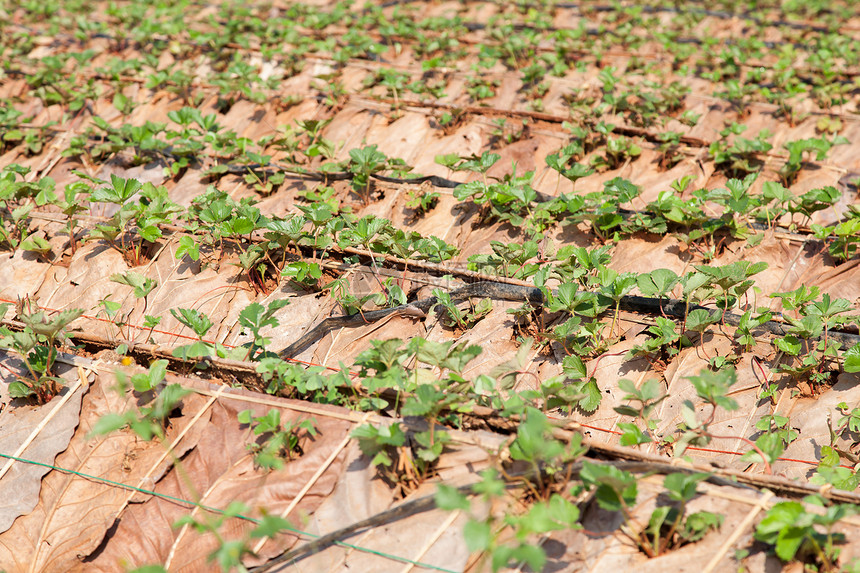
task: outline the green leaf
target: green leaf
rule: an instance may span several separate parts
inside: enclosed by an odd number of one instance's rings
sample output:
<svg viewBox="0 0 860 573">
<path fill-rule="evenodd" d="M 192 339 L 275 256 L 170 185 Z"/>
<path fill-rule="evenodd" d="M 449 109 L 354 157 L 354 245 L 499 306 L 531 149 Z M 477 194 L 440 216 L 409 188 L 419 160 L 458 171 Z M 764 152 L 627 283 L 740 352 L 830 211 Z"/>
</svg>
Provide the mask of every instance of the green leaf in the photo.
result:
<svg viewBox="0 0 860 573">
<path fill-rule="evenodd" d="M 472 486 L 474 493 L 481 495 L 486 499 L 490 499 L 494 497 L 499 497 L 503 495 L 505 490 L 505 482 L 498 478 L 498 471 L 494 468 L 486 468 L 479 473 L 483 479 Z"/>
<path fill-rule="evenodd" d="M 35 394 L 35 391 L 31 387 L 24 383 L 20 381 L 12 381 L 8 386 L 8 390 L 12 398 L 25 398 Z"/>
<path fill-rule="evenodd" d="M 664 487 L 668 492 L 671 499 L 681 502 L 687 502 L 695 497 L 697 485 L 701 482 L 709 478 L 711 474 L 705 473 L 688 474 L 682 473 L 674 473 L 666 476 L 664 480 Z"/>
<path fill-rule="evenodd" d="M 732 368 L 725 368 L 716 372 L 708 370 L 704 370 L 697 376 L 687 377 L 693 385 L 699 397 L 707 402 L 723 408 L 727 410 L 736 410 L 738 406 L 737 402 L 727 396 L 731 386 L 735 384 L 737 380 L 736 371 Z"/>
<path fill-rule="evenodd" d="M 104 435 L 125 427 L 128 423 L 127 417 L 116 413 L 109 413 L 100 417 L 91 430 L 89 435 Z"/>
<path fill-rule="evenodd" d="M 511 457 L 516 460 L 526 460 L 530 461 L 551 460 L 562 454 L 564 448 L 560 442 L 551 437 L 553 428 L 546 415 L 534 408 L 528 407 L 525 418 L 520 424 L 517 430 L 517 437 L 510 447 Z"/>
<path fill-rule="evenodd" d="M 91 194 L 91 200 L 95 202 L 107 202 L 119 204 L 123 204 L 135 194 L 142 186 L 141 182 L 134 179 L 126 179 L 119 177 L 115 174 L 111 174 L 110 186 L 96 189 Z"/>
<path fill-rule="evenodd" d="M 138 226 L 138 232 L 141 237 L 146 241 L 151 243 L 155 243 L 162 235 L 161 230 L 157 226 L 153 225 L 147 225 L 145 226 Z"/>
<path fill-rule="evenodd" d="M 295 529 L 289 521 L 277 515 L 264 514 L 254 529 L 250 534 L 251 538 L 271 538 L 283 531 L 294 531 Z"/>
<path fill-rule="evenodd" d="M 457 490 L 457 488 L 443 484 L 438 484 L 435 496 L 436 506 L 441 509 L 449 511 L 458 510 L 468 511 L 470 507 L 469 498 Z"/>
<path fill-rule="evenodd" d="M 630 507 L 635 504 L 638 495 L 637 482 L 635 476 L 611 465 L 599 464 L 584 461 L 580 476 L 584 483 L 590 487 L 597 487 L 596 499 L 600 507 L 609 511 L 620 511 L 625 507 Z"/>
<path fill-rule="evenodd" d="M 843 364 L 845 372 L 852 373 L 860 372 L 860 342 L 846 351 L 843 356 L 844 360 L 844 364 Z"/>
<path fill-rule="evenodd" d="M 693 311 L 689 312 L 687 316 L 686 327 L 690 330 L 698 332 L 702 332 L 709 326 L 719 321 L 720 319 L 720 311 L 716 311 L 713 316 L 707 309 L 694 309 Z"/>
<path fill-rule="evenodd" d="M 558 494 L 553 494 L 549 501 L 549 515 L 563 528 L 571 528 L 576 527 L 580 517 L 580 511 L 577 505 L 567 500 Z"/>
<path fill-rule="evenodd" d="M 784 561 L 788 562 L 793 560 L 809 532 L 807 527 L 790 526 L 784 528 L 779 532 L 775 547 L 775 551 L 778 557 Z"/>
<path fill-rule="evenodd" d="M 628 447 L 651 442 L 652 440 L 649 435 L 643 432 L 634 423 L 619 423 L 618 426 L 623 433 L 620 439 L 620 445 Z M 634 416 L 638 414 L 637 410 L 632 410 Z M 615 408 L 616 412 L 622 409 L 620 408 Z"/>
<path fill-rule="evenodd" d="M 785 502 L 780 502 L 774 505 L 756 527 L 755 538 L 766 543 L 775 544 L 780 531 L 794 524 L 805 511 L 801 503 L 794 501 L 789 501 Z"/>
<path fill-rule="evenodd" d="M 168 361 L 161 359 L 152 363 L 148 372 L 144 374 L 136 374 L 132 376 L 131 381 L 136 391 L 141 392 L 145 392 L 154 388 L 164 380 L 167 371 Z"/>
<path fill-rule="evenodd" d="M 182 324 L 194 331 L 196 335 L 202 339 L 213 325 L 213 324 L 206 315 L 194 309 L 189 309 L 182 308 L 178 309 L 170 309 L 171 314 Z"/>
<path fill-rule="evenodd" d="M 486 551 L 490 546 L 492 538 L 492 532 L 490 524 L 482 521 L 469 520 L 464 527 L 463 533 L 466 545 L 470 552 Z"/>
<path fill-rule="evenodd" d="M 540 546 L 524 543 L 515 548 L 509 557 L 508 561 L 525 562 L 532 571 L 543 571 L 547 559 L 545 551 Z"/>
<path fill-rule="evenodd" d="M 645 296 L 663 296 L 671 290 L 679 280 L 679 276 L 669 269 L 656 269 L 647 274 L 641 274 L 637 276 L 637 285 L 641 293 Z"/>
<path fill-rule="evenodd" d="M 579 400 L 578 404 L 585 412 L 594 412 L 599 406 L 602 399 L 602 394 L 594 378 L 593 377 L 580 388 L 580 392 L 584 393 L 584 397 Z"/>
<path fill-rule="evenodd" d="M 774 344 L 781 350 L 787 354 L 794 356 L 798 355 L 801 349 L 801 341 L 791 334 L 784 337 L 775 339 Z"/>
<path fill-rule="evenodd" d="M 672 522 L 677 515 L 677 509 L 667 506 L 662 506 L 654 509 L 650 517 L 646 530 L 649 538 L 652 539 L 659 539 L 661 530 L 667 522 Z"/>
<path fill-rule="evenodd" d="M 134 294 L 136 298 L 144 298 L 158 285 L 157 281 L 142 275 L 133 271 L 130 271 L 123 274 L 113 274 L 108 278 L 113 282 L 130 286 L 134 288 Z"/>
<path fill-rule="evenodd" d="M 568 377 L 575 378 L 586 378 L 587 374 L 587 368 L 581 358 L 575 355 L 569 355 L 564 357 L 563 362 L 563 370 Z"/>
<path fill-rule="evenodd" d="M 45 255 L 49 254 L 51 251 L 51 244 L 44 238 L 37 235 L 31 235 L 20 242 L 19 247 L 23 250 L 35 252 Z"/>
<path fill-rule="evenodd" d="M 202 341 L 198 341 L 189 345 L 179 346 L 172 351 L 172 356 L 184 360 L 188 360 L 212 356 L 214 351 L 214 346 L 211 345 Z"/>
<path fill-rule="evenodd" d="M 452 154 L 436 155 L 434 158 L 434 162 L 442 166 L 446 167 L 450 169 L 454 167 L 461 159 L 459 155 L 455 153 L 450 153 Z"/>
<path fill-rule="evenodd" d="M 46 177 L 39 181 L 39 190 L 34 199 L 38 206 L 42 206 L 56 201 L 57 197 L 55 193 L 54 194 L 55 183 L 53 179 L 49 177 Z"/>
<path fill-rule="evenodd" d="M 683 525 L 682 537 L 691 543 L 699 540 L 711 529 L 718 529 L 722 524 L 725 516 L 706 511 L 700 511 L 687 516 Z"/>
<path fill-rule="evenodd" d="M 810 479 L 810 483 L 823 486 L 829 484 L 835 488 L 846 491 L 853 491 L 860 486 L 860 476 L 849 468 L 842 467 L 838 465 L 840 461 L 839 455 L 828 446 L 822 447 L 822 455 L 821 464 L 816 472 Z M 825 450 L 830 450 L 829 454 L 825 454 Z"/>
</svg>

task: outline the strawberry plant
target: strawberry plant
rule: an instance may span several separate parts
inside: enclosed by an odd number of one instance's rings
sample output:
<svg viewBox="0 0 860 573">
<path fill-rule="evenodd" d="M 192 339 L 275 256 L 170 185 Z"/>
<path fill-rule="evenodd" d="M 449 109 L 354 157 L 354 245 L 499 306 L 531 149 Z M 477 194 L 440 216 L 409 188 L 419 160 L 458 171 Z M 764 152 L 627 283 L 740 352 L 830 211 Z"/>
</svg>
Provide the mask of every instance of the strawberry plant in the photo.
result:
<svg viewBox="0 0 860 573">
<path fill-rule="evenodd" d="M 523 119 L 519 127 L 509 125 L 506 118 L 493 119 L 494 128 L 491 132 L 491 147 L 499 146 L 503 143 L 509 145 L 524 138 L 528 135 L 529 124 L 527 119 Z"/>
<path fill-rule="evenodd" d="M 845 504 L 835 504 L 826 506 L 822 513 L 813 513 L 807 510 L 800 501 L 784 501 L 774 505 L 756 527 L 755 539 L 771 546 L 777 556 L 784 562 L 796 561 L 814 566 L 822 572 L 839 571 L 838 560 L 841 549 L 837 546 L 845 541 L 845 536 L 832 530 L 838 522 L 857 513 L 857 507 Z M 812 497 L 804 500 L 817 505 L 823 505 L 821 499 Z"/>
<path fill-rule="evenodd" d="M 133 179 L 124 179 L 112 174 L 110 184 L 93 190 L 90 194 L 90 201 L 115 204 L 118 208 L 107 224 L 98 224 L 90 233 L 84 241 L 104 240 L 113 248 L 122 254 L 126 261 L 134 267 L 144 263 L 150 250 L 162 235 L 161 225 L 172 222 L 172 215 L 182 211 L 180 207 L 170 201 L 166 187 L 156 187 L 150 183 L 143 184 Z M 129 202 L 136 195 L 140 196 L 138 202 Z"/>
<path fill-rule="evenodd" d="M 41 191 L 40 184 L 48 191 L 53 187 L 53 180 L 49 178 L 43 179 L 44 183 L 36 184 L 22 180 L 18 180 L 18 176 L 24 177 L 30 170 L 14 163 L 0 170 L 0 209 L 5 210 L 5 216 L 0 221 L 0 244 L 5 244 L 12 249 L 16 249 L 29 234 L 29 216 L 35 205 L 33 198 Z"/>
<path fill-rule="evenodd" d="M 415 211 L 417 218 L 431 211 L 437 204 L 440 196 L 438 192 L 432 191 L 425 187 L 410 190 L 407 194 L 406 207 Z"/>
<path fill-rule="evenodd" d="M 465 542 L 470 551 L 483 553 L 488 559 L 491 570 L 495 571 L 523 562 L 534 570 L 542 570 L 547 561 L 546 550 L 534 542 L 536 536 L 554 531 L 579 528 L 580 510 L 566 493 L 559 492 L 554 482 L 562 476 L 565 467 L 584 454 L 580 438 L 565 444 L 551 437 L 552 426 L 540 412 L 530 409 L 524 421 L 518 428 L 517 435 L 510 448 L 511 458 L 530 465 L 532 471 L 518 479 L 519 486 L 539 497 L 523 512 L 504 511 L 502 519 L 492 513 L 484 518 L 471 515 L 464 529 Z M 515 492 L 506 493 L 511 486 L 500 479 L 498 470 L 491 468 L 481 472 L 481 481 L 472 486 L 472 493 L 480 496 L 485 502 L 512 504 Z M 441 483 L 437 488 L 436 503 L 439 508 L 450 510 L 471 511 L 471 505 L 465 493 Z M 503 528 L 511 528 L 513 536 L 503 536 Z"/>
<path fill-rule="evenodd" d="M 270 302 L 267 307 L 255 302 L 249 305 L 239 313 L 238 322 L 244 329 L 248 329 L 253 337 L 253 341 L 249 345 L 243 360 L 258 360 L 271 354 L 266 349 L 271 340 L 259 332 L 264 327 L 276 328 L 280 322 L 273 316 L 277 311 L 289 304 L 289 300 L 281 299 Z"/>
<path fill-rule="evenodd" d="M 789 186 L 794 182 L 799 171 L 801 170 L 804 153 L 811 152 L 815 152 L 815 160 L 820 161 L 825 159 L 828 151 L 835 145 L 844 144 L 848 144 L 849 140 L 841 136 L 835 136 L 831 142 L 824 138 L 814 138 L 792 141 L 784 144 L 784 148 L 789 151 L 789 157 L 785 164 L 779 169 L 778 173 L 783 184 Z"/>
<path fill-rule="evenodd" d="M 89 186 L 82 182 L 76 182 L 65 185 L 63 199 L 56 198 L 51 202 L 68 218 L 65 229 L 69 236 L 69 244 L 72 256 L 75 252 L 77 247 L 76 229 L 79 223 L 75 216 L 86 211 L 83 201 L 89 194 L 92 190 Z"/>
<path fill-rule="evenodd" d="M 13 398 L 33 398 L 40 404 L 44 404 L 59 392 L 61 386 L 65 385 L 65 381 L 56 375 L 54 369 L 57 353 L 57 345 L 62 343 L 68 336 L 66 327 L 85 312 L 81 309 L 66 310 L 50 316 L 42 310 L 33 311 L 28 300 L 18 306 L 18 317 L 25 326 L 20 332 L 13 331 L 6 327 L 0 327 L 0 347 L 8 349 L 19 356 L 26 372 L 25 374 L 16 374 L 16 380 L 8 385 L 10 394 Z M 10 305 L 4 303 L 0 308 L 0 315 L 4 315 Z"/>
<path fill-rule="evenodd" d="M 270 471 L 282 468 L 285 460 L 289 461 L 302 455 L 302 450 L 299 444 L 303 435 L 315 436 L 317 432 L 312 419 L 307 419 L 297 423 L 281 421 L 280 410 L 270 409 L 266 415 L 255 418 L 252 410 L 245 410 L 238 413 L 238 420 L 240 424 L 249 426 L 258 439 L 247 447 L 253 453 L 255 464 Z"/>
<path fill-rule="evenodd" d="M 651 413 L 669 394 L 660 395 L 660 383 L 654 379 L 648 379 L 638 389 L 632 381 L 625 379 L 621 379 L 618 384 L 620 389 L 626 392 L 621 400 L 636 402 L 639 406 L 627 405 L 620 406 L 613 408 L 619 414 L 636 418 L 646 427 L 644 431 L 633 423 L 619 423 L 619 428 L 623 431 L 619 442 L 624 446 L 633 446 L 653 441 L 652 434 L 656 428 L 658 420 L 651 419 Z"/>
<path fill-rule="evenodd" d="M 577 146 L 568 145 L 557 152 L 547 156 L 546 162 L 549 167 L 559 173 L 558 182 L 562 176 L 572 182 L 575 190 L 576 181 L 594 173 L 594 170 L 578 162 L 569 163 L 578 153 Z M 559 187 L 557 182 L 556 189 Z"/>
<path fill-rule="evenodd" d="M 699 540 L 710 530 L 719 528 L 724 517 L 705 510 L 687 515 L 686 504 L 697 495 L 697 484 L 708 478 L 709 474 L 700 473 L 694 474 L 673 473 L 666 476 L 663 483 L 665 492 L 674 504 L 657 507 L 651 514 L 646 527 L 639 527 L 632 511 L 638 499 L 638 485 L 635 476 L 612 466 L 584 461 L 580 476 L 585 484 L 596 491 L 595 500 L 603 510 L 621 512 L 625 522 L 621 529 L 623 533 L 636 543 L 640 550 L 649 557 L 656 557 L 676 548 Z"/>
<path fill-rule="evenodd" d="M 471 309 L 465 312 L 461 311 L 458 307 L 451 299 L 450 294 L 440 289 L 433 289 L 432 293 L 437 300 L 439 305 L 444 309 L 445 313 L 442 321 L 449 327 L 456 327 L 466 331 L 489 313 L 492 309 L 492 302 L 488 299 L 482 299 L 476 305 L 471 305 Z"/>
<path fill-rule="evenodd" d="M 194 309 L 189 309 L 182 308 L 178 309 L 170 309 L 171 314 L 182 325 L 192 330 L 199 340 L 191 344 L 179 346 L 174 349 L 172 355 L 183 360 L 188 360 L 196 358 L 201 358 L 213 355 L 215 350 L 215 345 L 209 342 L 204 341 L 203 339 L 213 325 L 210 319 L 204 314 Z"/>
<path fill-rule="evenodd" d="M 359 149 L 353 149 L 349 151 L 350 161 L 347 167 L 352 175 L 352 187 L 366 205 L 370 202 L 371 194 L 371 175 L 383 171 L 395 169 L 401 172 L 408 172 L 410 169 L 401 158 L 388 158 L 385 154 L 378 150 L 376 144 Z"/>
<path fill-rule="evenodd" d="M 831 373 L 826 368 L 827 362 L 838 357 L 841 344 L 829 338 L 829 331 L 849 321 L 851 317 L 841 316 L 853 308 L 847 299 L 833 299 L 825 292 L 818 301 L 819 289 L 815 286 L 810 289 L 802 286 L 794 291 L 786 293 L 775 293 L 770 296 L 781 299 L 784 310 L 793 311 L 794 316 L 785 312 L 783 316 L 789 325 L 785 335 L 776 339 L 773 343 L 788 356 L 797 358 L 800 364 L 786 363 L 780 368 L 798 379 L 808 377 L 813 385 L 825 383 L 830 379 Z"/>
<path fill-rule="evenodd" d="M 731 177 L 743 177 L 749 174 L 758 172 L 762 164 L 759 155 L 772 150 L 772 145 L 767 142 L 771 134 L 766 130 L 761 131 L 754 139 L 739 137 L 747 128 L 736 123 L 732 124 L 720 132 L 721 139 L 712 143 L 709 148 L 709 153 L 717 167 Z M 734 136 L 730 143 L 729 136 Z"/>
<path fill-rule="evenodd" d="M 138 410 L 132 409 L 122 414 L 110 413 L 101 416 L 90 431 L 89 436 L 104 435 L 126 427 L 143 440 L 148 441 L 154 439 L 163 440 L 172 412 L 181 406 L 183 398 L 191 392 L 178 384 L 169 384 L 160 388 L 159 379 L 165 372 L 164 365 L 157 361 L 146 375 L 137 375 L 136 386 L 145 388 L 142 404 Z M 119 390 L 124 393 L 129 384 L 129 379 L 126 373 L 117 369 L 116 374 Z"/>
</svg>

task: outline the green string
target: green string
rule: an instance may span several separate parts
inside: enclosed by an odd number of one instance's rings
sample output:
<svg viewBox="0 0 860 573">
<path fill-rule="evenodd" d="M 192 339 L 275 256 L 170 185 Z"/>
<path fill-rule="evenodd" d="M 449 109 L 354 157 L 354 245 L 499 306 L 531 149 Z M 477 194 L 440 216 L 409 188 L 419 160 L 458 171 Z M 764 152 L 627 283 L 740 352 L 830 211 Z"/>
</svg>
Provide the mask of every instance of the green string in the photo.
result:
<svg viewBox="0 0 860 573">
<path fill-rule="evenodd" d="M 0 457 L 9 459 L 24 463 L 40 466 L 92 480 L 127 489 L 195 507 L 219 514 L 224 514 L 223 510 L 180 498 L 123 483 L 61 467 L 36 461 L 0 453 Z M 448 573 L 458 573 L 458 572 L 437 566 L 416 561 L 403 557 L 368 548 L 338 541 L 333 544 L 420 567 Z M 289 531 L 298 535 L 314 539 L 321 536 L 286 526 Z M 240 514 L 230 514 L 236 517 L 259 525 L 260 520 Z"/>
</svg>

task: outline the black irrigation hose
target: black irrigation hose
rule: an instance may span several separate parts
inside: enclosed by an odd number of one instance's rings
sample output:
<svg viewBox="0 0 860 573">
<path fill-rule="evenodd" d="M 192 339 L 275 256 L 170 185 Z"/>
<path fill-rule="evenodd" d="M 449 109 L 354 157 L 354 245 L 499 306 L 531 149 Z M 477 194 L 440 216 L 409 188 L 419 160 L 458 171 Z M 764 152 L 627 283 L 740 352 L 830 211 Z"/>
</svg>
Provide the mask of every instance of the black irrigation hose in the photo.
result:
<svg viewBox="0 0 860 573">
<path fill-rule="evenodd" d="M 354 314 L 326 318 L 279 354 L 288 359 L 315 342 L 335 328 L 357 327 L 376 322 L 395 314 L 421 317 L 440 302 L 436 297 L 429 297 L 388 309 L 383 309 Z M 722 322 L 737 327 L 742 317 L 736 314 L 716 310 L 677 299 L 661 299 L 630 295 L 620 298 L 619 310 L 641 314 L 670 317 L 684 321 L 692 311 L 705 310 L 714 324 Z M 462 300 L 473 297 L 478 297 L 542 305 L 545 301 L 541 290 L 535 287 L 488 281 L 479 281 L 454 290 L 448 293 L 452 300 Z M 790 324 L 771 320 L 752 330 L 752 332 L 764 332 L 776 336 L 789 335 Z M 860 335 L 842 330 L 828 330 L 825 334 L 830 339 L 839 342 L 847 347 L 860 343 Z"/>
<path fill-rule="evenodd" d="M 663 315 L 683 320 L 694 310 L 702 309 L 708 312 L 712 320 L 721 321 L 732 326 L 738 326 L 742 317 L 737 314 L 726 312 L 726 313 L 696 304 L 687 304 L 684 300 L 672 299 L 657 299 L 631 295 L 627 295 L 621 299 L 620 309 L 625 311 L 659 316 Z M 762 331 L 775 336 L 784 336 L 788 334 L 791 327 L 788 323 L 771 320 L 754 329 L 753 332 Z M 842 330 L 826 330 L 827 338 L 840 342 L 845 346 L 851 346 L 860 343 L 860 335 Z M 810 340 L 821 340 L 820 336 Z"/>
<path fill-rule="evenodd" d="M 355 175 L 351 172 L 339 172 L 327 173 L 316 171 L 297 170 L 278 164 L 271 163 L 267 165 L 255 164 L 226 164 L 226 172 L 233 174 L 242 174 L 250 170 L 256 172 L 264 172 L 271 174 L 282 172 L 300 177 L 318 181 L 336 181 L 351 180 Z M 402 178 L 390 177 L 377 174 L 370 174 L 371 178 L 385 182 L 405 184 L 418 184 L 429 182 L 436 187 L 453 189 L 465 183 L 460 182 L 433 175 L 410 178 Z"/>
</svg>

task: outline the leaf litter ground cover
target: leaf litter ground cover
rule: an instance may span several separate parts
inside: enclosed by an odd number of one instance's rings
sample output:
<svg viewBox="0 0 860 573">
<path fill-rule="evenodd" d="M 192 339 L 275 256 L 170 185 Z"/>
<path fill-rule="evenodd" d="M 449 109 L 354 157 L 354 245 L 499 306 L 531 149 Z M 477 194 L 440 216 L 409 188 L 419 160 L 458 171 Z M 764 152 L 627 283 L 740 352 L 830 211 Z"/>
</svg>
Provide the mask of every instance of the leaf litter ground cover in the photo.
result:
<svg viewBox="0 0 860 573">
<path fill-rule="evenodd" d="M 197 3 L 0 2 L 0 266 L 0 373 L 1 568 L 10 571 L 312 570 L 316 571 L 655 570 L 856 570 L 860 447 L 858 299 L 860 14 L 851 2 L 759 2 L 755 6 L 724 0 L 704 8 L 698 3 L 434 2 Z"/>
</svg>

